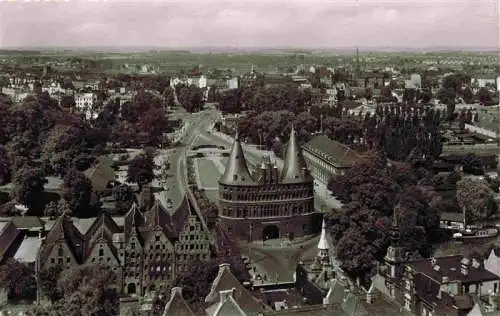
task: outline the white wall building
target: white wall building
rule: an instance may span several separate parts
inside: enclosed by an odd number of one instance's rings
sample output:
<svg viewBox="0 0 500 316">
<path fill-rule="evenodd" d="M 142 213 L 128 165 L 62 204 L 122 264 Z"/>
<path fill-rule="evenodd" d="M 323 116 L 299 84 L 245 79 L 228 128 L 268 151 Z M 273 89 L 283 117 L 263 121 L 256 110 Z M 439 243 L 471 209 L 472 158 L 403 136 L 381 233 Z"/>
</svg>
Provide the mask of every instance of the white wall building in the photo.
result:
<svg viewBox="0 0 500 316">
<path fill-rule="evenodd" d="M 239 81 L 237 77 L 232 78 L 227 80 L 227 85 L 228 89 L 237 89 L 239 86 Z"/>
<path fill-rule="evenodd" d="M 95 108 L 95 104 L 97 100 L 97 97 L 95 93 L 78 93 L 80 94 L 75 94 L 75 100 L 76 108 L 83 113 L 84 113 L 87 119 L 91 119 L 97 118 L 98 114 Z"/>
</svg>

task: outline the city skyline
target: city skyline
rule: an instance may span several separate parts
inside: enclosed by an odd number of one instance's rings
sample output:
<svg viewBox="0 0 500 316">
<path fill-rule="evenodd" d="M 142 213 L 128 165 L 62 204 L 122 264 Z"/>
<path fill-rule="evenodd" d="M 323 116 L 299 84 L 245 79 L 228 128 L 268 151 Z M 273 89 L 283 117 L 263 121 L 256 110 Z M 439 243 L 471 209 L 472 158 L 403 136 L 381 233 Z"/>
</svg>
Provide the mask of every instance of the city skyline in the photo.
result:
<svg viewBox="0 0 500 316">
<path fill-rule="evenodd" d="M 64 2 L 0 2 L 0 47 L 151 47 L 172 48 L 195 47 L 246 47 L 261 48 L 284 47 L 302 48 L 385 47 L 397 48 L 460 47 L 488 48 L 499 47 L 498 7 L 494 0 L 473 1 L 440 0 L 433 2 L 425 0 L 416 0 L 410 3 L 393 0 L 377 1 L 373 0 L 343 1 L 316 0 L 312 2 L 275 0 L 271 1 L 206 1 L 190 0 L 181 2 L 175 1 L 146 1 L 142 2 L 118 0 L 82 1 Z"/>
</svg>

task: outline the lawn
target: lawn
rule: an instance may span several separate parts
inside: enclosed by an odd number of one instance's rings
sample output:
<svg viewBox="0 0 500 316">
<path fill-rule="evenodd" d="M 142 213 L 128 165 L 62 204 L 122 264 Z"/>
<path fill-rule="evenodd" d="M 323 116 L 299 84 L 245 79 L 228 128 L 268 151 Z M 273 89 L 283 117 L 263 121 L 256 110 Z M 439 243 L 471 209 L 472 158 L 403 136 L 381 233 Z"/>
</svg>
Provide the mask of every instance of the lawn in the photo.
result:
<svg viewBox="0 0 500 316">
<path fill-rule="evenodd" d="M 496 132 L 496 128 L 500 128 L 500 111 L 498 107 L 492 107 L 480 111 L 479 114 L 479 122 L 475 122 L 474 125 L 483 128 Z"/>
<path fill-rule="evenodd" d="M 198 170 L 202 186 L 207 189 L 213 189 L 218 187 L 218 180 L 221 175 L 219 171 L 212 161 L 205 159 L 201 158 L 197 160 L 198 166 Z"/>
</svg>

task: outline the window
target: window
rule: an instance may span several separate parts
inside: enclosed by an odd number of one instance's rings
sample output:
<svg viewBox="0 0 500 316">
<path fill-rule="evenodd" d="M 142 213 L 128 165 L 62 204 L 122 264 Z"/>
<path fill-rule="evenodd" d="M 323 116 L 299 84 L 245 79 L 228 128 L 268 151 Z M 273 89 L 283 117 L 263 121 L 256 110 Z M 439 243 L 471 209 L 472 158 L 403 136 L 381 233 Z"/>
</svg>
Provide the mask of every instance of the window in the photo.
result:
<svg viewBox="0 0 500 316">
<path fill-rule="evenodd" d="M 61 257 L 65 254 L 64 253 L 62 247 L 59 247 L 58 250 L 58 256 Z"/>
<path fill-rule="evenodd" d="M 99 249 L 99 255 L 100 257 L 104 256 L 104 250 L 103 249 Z"/>
</svg>

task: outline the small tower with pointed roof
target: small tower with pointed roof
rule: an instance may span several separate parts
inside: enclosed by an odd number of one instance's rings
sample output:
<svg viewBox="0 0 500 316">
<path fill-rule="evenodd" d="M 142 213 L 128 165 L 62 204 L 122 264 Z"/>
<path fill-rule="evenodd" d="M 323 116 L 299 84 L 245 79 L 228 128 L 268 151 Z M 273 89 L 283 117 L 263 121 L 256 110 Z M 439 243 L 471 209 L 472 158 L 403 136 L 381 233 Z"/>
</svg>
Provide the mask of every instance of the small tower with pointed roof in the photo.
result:
<svg viewBox="0 0 500 316">
<path fill-rule="evenodd" d="M 322 229 L 319 242 L 317 247 L 319 251 L 318 252 L 318 258 L 321 263 L 322 267 L 327 267 L 331 266 L 331 263 L 329 255 L 329 246 L 326 233 L 326 223 L 324 219 L 323 220 L 322 225 Z"/>
<path fill-rule="evenodd" d="M 325 220 L 323 218 L 321 233 L 317 248 L 318 248 L 318 253 L 314 261 L 310 267 L 310 273 L 308 278 L 321 288 L 325 288 L 328 286 L 328 282 L 334 277 L 333 265 L 329 254 L 329 244 L 327 239 L 326 224 Z"/>
<path fill-rule="evenodd" d="M 313 180 L 312 176 L 310 175 L 305 166 L 300 147 L 299 147 L 296 139 L 296 135 L 294 125 L 292 124 L 289 141 L 286 152 L 282 174 L 282 181 L 285 183 L 295 183 L 312 182 Z"/>
<path fill-rule="evenodd" d="M 236 130 L 235 140 L 232 146 L 231 152 L 228 163 L 226 167 L 223 175 L 219 181 L 220 184 L 229 185 L 248 185 L 255 184 L 255 182 L 251 176 L 246 161 L 241 143 L 239 139 L 239 134 Z"/>
</svg>

